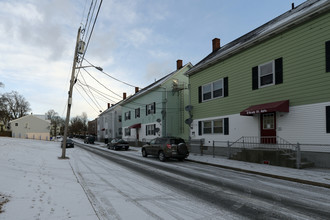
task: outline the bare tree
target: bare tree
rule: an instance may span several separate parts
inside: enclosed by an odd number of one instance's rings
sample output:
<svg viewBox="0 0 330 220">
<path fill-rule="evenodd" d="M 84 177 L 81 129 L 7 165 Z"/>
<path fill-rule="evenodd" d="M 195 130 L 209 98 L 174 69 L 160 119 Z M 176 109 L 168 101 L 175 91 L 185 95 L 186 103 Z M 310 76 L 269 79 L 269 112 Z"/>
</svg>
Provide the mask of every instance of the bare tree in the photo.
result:
<svg viewBox="0 0 330 220">
<path fill-rule="evenodd" d="M 59 114 L 52 109 L 46 113 L 47 119 L 51 121 L 51 128 L 52 126 L 51 132 L 51 136 L 52 134 L 55 138 L 58 134 L 57 133 L 57 128 L 60 128 L 60 134 L 63 126 L 64 128 L 64 119 L 57 115 Z"/>
<path fill-rule="evenodd" d="M 11 91 L 13 92 L 2 94 L 0 98 L 0 120 L 2 120 L 7 125 L 9 121 L 25 116 L 31 110 L 29 102 L 25 100 L 25 98 L 17 92 L 15 91 Z"/>
<path fill-rule="evenodd" d="M 80 134 L 85 135 L 87 131 L 87 124 L 88 120 L 87 115 L 84 111 L 81 116 L 78 116 L 71 118 L 70 122 L 69 131 L 70 133 L 75 134 Z"/>
</svg>

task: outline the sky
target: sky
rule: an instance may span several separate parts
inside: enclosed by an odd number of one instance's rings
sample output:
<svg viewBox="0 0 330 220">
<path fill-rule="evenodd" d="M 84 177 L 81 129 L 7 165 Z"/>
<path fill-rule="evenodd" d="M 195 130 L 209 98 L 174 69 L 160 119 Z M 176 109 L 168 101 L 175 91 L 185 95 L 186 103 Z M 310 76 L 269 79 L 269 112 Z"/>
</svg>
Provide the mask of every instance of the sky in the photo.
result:
<svg viewBox="0 0 330 220">
<path fill-rule="evenodd" d="M 142 88 L 150 84 L 176 69 L 176 60 L 181 59 L 184 65 L 189 62 L 194 65 L 210 53 L 213 38 L 220 38 L 222 46 L 230 42 L 291 9 L 291 3 L 299 6 L 304 0 L 198 0 L 105 0 L 101 6 L 93 32 L 85 54 L 86 61 L 81 62 L 83 66 L 88 66 L 87 60 L 94 65 L 102 67 L 104 73 L 89 67 L 80 70 L 73 92 L 73 104 L 71 110 L 71 117 L 80 116 L 84 111 L 90 120 L 97 118 L 101 111 L 106 110 L 108 103 L 114 104 L 122 99 L 122 95 L 125 91 L 128 96 L 134 94 L 136 87 Z M 5 86 L 0 88 L 0 94 L 16 91 L 30 103 L 31 113 L 36 114 L 43 114 L 52 109 L 56 111 L 61 117 L 65 118 L 73 58 L 78 28 L 95 19 L 86 20 L 92 0 L 0 0 L 0 80 Z M 114 78 L 127 83 L 125 84 L 113 79 Z M 95 14 L 100 1 L 97 1 Z"/>
</svg>

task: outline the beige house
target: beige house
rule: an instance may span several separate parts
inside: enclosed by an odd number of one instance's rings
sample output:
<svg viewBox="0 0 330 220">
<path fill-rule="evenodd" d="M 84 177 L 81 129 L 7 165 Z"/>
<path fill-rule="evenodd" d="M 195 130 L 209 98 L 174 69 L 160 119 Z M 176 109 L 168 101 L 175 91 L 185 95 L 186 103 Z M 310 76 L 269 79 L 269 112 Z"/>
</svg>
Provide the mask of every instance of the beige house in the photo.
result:
<svg viewBox="0 0 330 220">
<path fill-rule="evenodd" d="M 50 140 L 50 124 L 51 124 L 50 120 L 45 120 L 45 115 L 33 115 L 31 114 L 9 122 L 12 133 L 12 137 L 15 138 L 33 139 L 40 140 Z"/>
</svg>

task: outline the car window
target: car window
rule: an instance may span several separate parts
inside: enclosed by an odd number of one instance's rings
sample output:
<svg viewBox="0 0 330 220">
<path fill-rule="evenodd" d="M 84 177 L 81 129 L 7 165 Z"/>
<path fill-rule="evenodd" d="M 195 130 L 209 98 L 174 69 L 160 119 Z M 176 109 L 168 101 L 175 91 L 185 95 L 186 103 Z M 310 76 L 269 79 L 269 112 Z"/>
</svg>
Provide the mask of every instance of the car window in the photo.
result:
<svg viewBox="0 0 330 220">
<path fill-rule="evenodd" d="M 155 144 L 156 140 L 157 139 L 154 139 L 150 141 L 151 146 L 153 144 Z"/>
<path fill-rule="evenodd" d="M 183 139 L 179 138 L 175 139 L 171 139 L 170 142 L 172 144 L 176 144 L 176 145 L 181 143 L 185 143 L 185 141 Z"/>
</svg>

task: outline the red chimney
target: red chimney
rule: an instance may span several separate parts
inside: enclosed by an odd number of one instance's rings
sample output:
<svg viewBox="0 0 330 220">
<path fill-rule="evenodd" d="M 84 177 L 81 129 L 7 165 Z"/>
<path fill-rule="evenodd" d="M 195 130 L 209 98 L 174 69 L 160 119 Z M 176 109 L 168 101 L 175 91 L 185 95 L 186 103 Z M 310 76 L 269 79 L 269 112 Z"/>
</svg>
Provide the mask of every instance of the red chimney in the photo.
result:
<svg viewBox="0 0 330 220">
<path fill-rule="evenodd" d="M 127 99 L 126 98 L 126 93 L 123 93 L 123 100 Z"/>
<path fill-rule="evenodd" d="M 220 50 L 220 39 L 219 38 L 215 38 L 212 40 L 212 44 L 213 50 L 212 52 L 217 51 L 219 48 Z"/>
<path fill-rule="evenodd" d="M 108 103 L 108 108 L 110 108 L 110 103 Z"/>
<path fill-rule="evenodd" d="M 135 93 L 139 92 L 139 87 L 135 87 Z"/>
<path fill-rule="evenodd" d="M 182 69 L 182 60 L 178 59 L 177 62 L 177 69 L 178 71 L 181 67 Z"/>
</svg>

